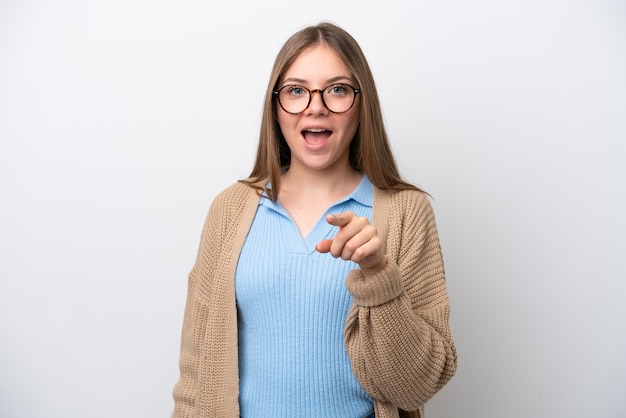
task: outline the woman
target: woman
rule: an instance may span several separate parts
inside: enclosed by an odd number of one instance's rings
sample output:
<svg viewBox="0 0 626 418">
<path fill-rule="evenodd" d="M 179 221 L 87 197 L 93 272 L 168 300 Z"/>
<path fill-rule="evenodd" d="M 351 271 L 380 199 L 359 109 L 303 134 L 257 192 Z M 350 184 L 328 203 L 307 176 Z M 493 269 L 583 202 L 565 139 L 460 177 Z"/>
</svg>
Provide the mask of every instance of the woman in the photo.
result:
<svg viewBox="0 0 626 418">
<path fill-rule="evenodd" d="M 425 193 L 400 178 L 387 138 L 372 74 L 357 42 L 340 27 L 324 23 L 300 30 L 287 41 L 276 58 L 268 86 L 256 162 L 249 177 L 222 192 L 213 202 L 203 230 L 198 256 L 190 275 L 183 329 L 180 365 L 181 377 L 174 390 L 175 410 L 172 417 L 371 417 L 423 417 L 423 404 L 448 382 L 456 370 L 456 354 L 449 327 L 449 308 L 440 248 L 433 212 Z"/>
</svg>

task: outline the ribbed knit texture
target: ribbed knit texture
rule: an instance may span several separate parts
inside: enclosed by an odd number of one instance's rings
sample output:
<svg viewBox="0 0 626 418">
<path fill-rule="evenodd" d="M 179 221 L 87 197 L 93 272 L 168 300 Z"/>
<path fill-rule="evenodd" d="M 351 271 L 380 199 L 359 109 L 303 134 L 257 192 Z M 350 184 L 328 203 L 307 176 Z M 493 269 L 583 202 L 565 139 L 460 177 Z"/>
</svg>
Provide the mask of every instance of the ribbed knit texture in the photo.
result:
<svg viewBox="0 0 626 418">
<path fill-rule="evenodd" d="M 383 271 L 365 278 L 359 270 L 352 270 L 346 279 L 346 286 L 354 298 L 345 323 L 344 341 L 355 376 L 363 387 L 374 399 L 376 418 L 423 418 L 423 405 L 451 379 L 456 370 L 457 357 L 449 326 L 449 307 L 442 259 L 433 212 L 427 197 L 419 191 L 386 192 L 375 188 L 372 221 L 384 244 L 388 265 Z M 180 378 L 173 391 L 175 406 L 172 418 L 211 417 L 230 418 L 239 416 L 239 384 L 237 318 L 234 281 L 238 258 L 258 207 L 259 197 L 254 188 L 238 182 L 220 194 L 213 202 L 203 229 L 197 259 L 190 273 L 181 344 Z M 304 408 L 298 416 L 307 417 Z"/>
<path fill-rule="evenodd" d="M 240 408 L 242 417 L 267 418 L 290 418 L 301 416 L 312 418 L 361 418 L 373 412 L 373 401 L 354 377 L 343 340 L 345 322 L 352 298 L 345 286 L 345 278 L 351 269 L 359 268 L 356 263 L 333 258 L 330 254 L 319 254 L 314 246 L 323 239 L 332 238 L 338 229 L 328 224 L 322 216 L 315 227 L 306 238 L 302 238 L 295 224 L 280 204 L 262 199 L 239 259 L 235 283 L 239 323 Z M 372 185 L 365 177 L 354 193 L 328 209 L 324 214 L 351 211 L 357 215 L 371 218 Z M 358 202 L 353 196 L 366 196 L 366 201 Z"/>
</svg>

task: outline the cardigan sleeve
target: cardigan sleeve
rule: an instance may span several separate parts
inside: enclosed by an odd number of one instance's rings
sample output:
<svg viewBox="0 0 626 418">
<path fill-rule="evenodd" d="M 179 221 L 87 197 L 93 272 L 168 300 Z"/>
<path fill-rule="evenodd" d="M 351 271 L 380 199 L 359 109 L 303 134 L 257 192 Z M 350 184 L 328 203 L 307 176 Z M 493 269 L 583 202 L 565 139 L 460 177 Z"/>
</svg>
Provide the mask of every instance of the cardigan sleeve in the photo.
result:
<svg viewBox="0 0 626 418">
<path fill-rule="evenodd" d="M 240 214 L 241 203 L 246 195 L 244 186 L 236 185 L 220 193 L 211 204 L 201 233 L 200 242 L 195 262 L 189 274 L 187 296 L 183 320 L 179 366 L 180 376 L 173 390 L 174 410 L 171 418 L 185 418 L 195 416 L 206 407 L 205 391 L 215 389 L 211 398 L 214 410 L 218 410 L 226 401 L 221 394 L 226 386 L 225 373 L 221 373 L 225 367 L 225 363 L 215 360 L 211 364 L 210 388 L 205 387 L 208 378 L 206 356 L 210 348 L 207 343 L 207 338 L 222 352 L 228 348 L 228 329 L 224 328 L 227 315 L 227 306 L 222 303 L 225 298 L 222 284 L 227 280 L 229 259 L 232 252 L 227 250 L 232 245 L 233 229 L 238 223 L 239 217 L 232 214 Z M 213 358 L 223 358 L 223 353 L 211 353 Z"/>
<path fill-rule="evenodd" d="M 211 205 L 202 232 L 197 257 L 188 279 L 188 291 L 183 322 L 179 365 L 180 377 L 173 390 L 175 404 L 172 418 L 189 418 L 193 416 L 238 416 L 237 327 L 234 288 L 234 274 L 240 250 L 257 208 L 259 196 L 254 188 L 242 183 L 236 183 L 217 196 Z"/>
<path fill-rule="evenodd" d="M 202 232 L 197 257 L 188 277 L 187 296 L 183 320 L 179 365 L 180 377 L 174 388 L 173 395 L 175 405 L 171 418 L 186 418 L 194 415 L 198 383 L 199 364 L 201 353 L 201 344 L 205 337 L 207 314 L 206 304 L 201 301 L 202 287 L 206 286 L 203 282 L 203 274 L 208 262 L 208 258 L 214 237 L 211 231 L 220 230 L 216 227 L 218 223 L 217 204 L 213 203 L 206 218 Z"/>
<path fill-rule="evenodd" d="M 418 409 L 450 380 L 456 371 L 457 356 L 449 325 L 449 304 L 445 282 L 442 256 L 432 207 L 423 192 L 397 192 L 384 207 L 383 219 L 388 223 L 385 227 L 387 265 L 381 272 L 365 277 L 359 269 L 350 272 L 346 280 L 346 286 L 355 299 L 346 321 L 345 340 L 356 377 L 367 391 L 377 400 L 390 403 L 403 410 L 410 411 Z"/>
</svg>

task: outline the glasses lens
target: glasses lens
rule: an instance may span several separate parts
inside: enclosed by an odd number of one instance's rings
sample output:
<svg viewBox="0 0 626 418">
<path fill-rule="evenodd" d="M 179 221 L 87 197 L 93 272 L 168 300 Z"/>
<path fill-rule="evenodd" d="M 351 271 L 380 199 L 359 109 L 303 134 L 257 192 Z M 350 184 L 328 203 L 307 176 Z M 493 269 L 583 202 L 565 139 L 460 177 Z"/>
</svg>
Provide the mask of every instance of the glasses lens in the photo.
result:
<svg viewBox="0 0 626 418">
<path fill-rule="evenodd" d="M 284 110 L 290 113 L 299 113 L 305 110 L 309 103 L 310 92 L 306 88 L 295 85 L 288 85 L 280 89 L 278 97 L 280 103 Z"/>
<path fill-rule="evenodd" d="M 348 111 L 352 106 L 355 100 L 355 91 L 351 86 L 343 84 L 338 84 L 327 87 L 324 91 L 324 101 L 329 110 L 336 113 L 342 113 Z"/>
</svg>

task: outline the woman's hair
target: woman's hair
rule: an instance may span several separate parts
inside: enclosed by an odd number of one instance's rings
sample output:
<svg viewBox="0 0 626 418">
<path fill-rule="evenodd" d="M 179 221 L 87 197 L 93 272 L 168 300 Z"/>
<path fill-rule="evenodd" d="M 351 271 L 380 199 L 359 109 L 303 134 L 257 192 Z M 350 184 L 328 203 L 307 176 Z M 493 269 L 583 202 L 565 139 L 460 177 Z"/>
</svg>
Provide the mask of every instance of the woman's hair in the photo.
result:
<svg viewBox="0 0 626 418">
<path fill-rule="evenodd" d="M 349 160 L 352 167 L 367 174 L 372 184 L 381 189 L 392 190 L 419 189 L 401 178 L 390 147 L 384 124 L 378 96 L 372 74 L 366 59 L 359 45 L 351 35 L 339 27 L 329 23 L 321 23 L 301 30 L 289 38 L 277 55 L 270 77 L 264 103 L 257 154 L 254 167 L 245 183 L 252 184 L 269 179 L 272 189 L 265 189 L 263 185 L 256 187 L 261 187 L 273 201 L 277 200 L 280 183 L 280 173 L 290 165 L 291 153 L 282 133 L 277 119 L 277 104 L 273 92 L 279 87 L 286 72 L 301 53 L 312 46 L 323 45 L 332 48 L 338 55 L 347 67 L 360 90 L 360 105 L 359 126 L 350 146 Z"/>
</svg>

